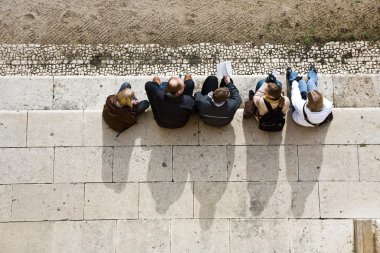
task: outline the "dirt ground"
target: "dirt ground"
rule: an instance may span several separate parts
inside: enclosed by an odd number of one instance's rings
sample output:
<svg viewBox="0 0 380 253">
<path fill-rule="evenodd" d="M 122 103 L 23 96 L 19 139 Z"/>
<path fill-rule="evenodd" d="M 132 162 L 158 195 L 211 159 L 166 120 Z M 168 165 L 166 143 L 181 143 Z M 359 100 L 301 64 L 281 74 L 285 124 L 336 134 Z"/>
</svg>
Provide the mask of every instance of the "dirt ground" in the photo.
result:
<svg viewBox="0 0 380 253">
<path fill-rule="evenodd" d="M 286 44 L 298 42 L 309 44 L 336 40 L 343 41 L 361 40 L 380 41 L 380 0 L 208 0 L 204 1 L 188 0 L 169 0 L 165 1 L 151 0 L 0 0 L 0 43 L 76 44 L 118 44 L 131 43 L 135 44 L 156 43 L 166 46 L 170 45 L 175 46 L 205 42 L 230 44 L 250 42 L 254 44 L 261 44 L 266 42 Z"/>
</svg>

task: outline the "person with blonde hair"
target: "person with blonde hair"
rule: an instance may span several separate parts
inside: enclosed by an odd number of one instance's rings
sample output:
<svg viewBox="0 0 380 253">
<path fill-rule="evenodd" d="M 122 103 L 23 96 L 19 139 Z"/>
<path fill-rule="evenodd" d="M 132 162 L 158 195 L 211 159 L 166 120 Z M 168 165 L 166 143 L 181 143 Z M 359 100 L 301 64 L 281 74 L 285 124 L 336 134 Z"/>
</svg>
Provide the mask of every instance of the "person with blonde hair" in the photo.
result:
<svg viewBox="0 0 380 253">
<path fill-rule="evenodd" d="M 286 73 L 287 80 L 289 87 L 291 91 L 291 100 L 293 108 L 292 119 L 298 124 L 303 126 L 310 127 L 319 126 L 329 122 L 333 119 L 332 110 L 332 102 L 322 96 L 322 95 L 317 89 L 318 82 L 317 71 L 314 65 L 311 65 L 310 69 L 308 73 L 308 80 L 306 83 L 303 79 L 301 75 L 300 77 L 297 72 L 293 71 L 290 67 L 287 68 Z"/>
<path fill-rule="evenodd" d="M 137 117 L 146 110 L 149 106 L 149 101 L 145 100 L 139 102 L 136 98 L 131 86 L 128 82 L 124 82 L 116 95 L 111 95 L 107 97 L 106 102 L 103 108 L 103 118 L 110 128 L 120 133 L 133 125 L 137 122 Z"/>
<path fill-rule="evenodd" d="M 266 131 L 282 131 L 285 121 L 285 116 L 289 108 L 290 102 L 288 98 L 282 94 L 282 86 L 273 73 L 270 73 L 267 78 L 258 82 L 256 86 L 256 90 L 254 93 L 251 89 L 249 92 L 249 101 L 245 102 L 244 112 L 243 114 L 244 118 L 249 118 L 255 116 L 256 120 L 259 121 L 259 129 Z"/>
</svg>

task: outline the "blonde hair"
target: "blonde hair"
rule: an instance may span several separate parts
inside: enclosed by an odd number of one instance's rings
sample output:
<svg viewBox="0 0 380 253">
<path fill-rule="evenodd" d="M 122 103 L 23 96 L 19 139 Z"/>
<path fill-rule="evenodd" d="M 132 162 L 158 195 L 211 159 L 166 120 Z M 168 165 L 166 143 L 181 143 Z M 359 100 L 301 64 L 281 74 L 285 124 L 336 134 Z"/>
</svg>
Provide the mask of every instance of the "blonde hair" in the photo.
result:
<svg viewBox="0 0 380 253">
<path fill-rule="evenodd" d="M 323 107 L 323 97 L 320 92 L 314 90 L 308 93 L 308 102 L 306 106 L 313 112 L 317 112 L 322 111 Z"/>
<path fill-rule="evenodd" d="M 132 102 L 134 97 L 134 93 L 131 89 L 127 88 L 117 93 L 117 98 L 116 100 L 121 107 L 127 106 L 131 108 L 132 108 Z"/>
<path fill-rule="evenodd" d="M 282 108 L 285 104 L 285 100 L 281 93 L 282 93 L 282 89 L 278 84 L 271 82 L 269 83 L 268 84 L 268 94 L 272 97 L 276 99 L 279 99 L 279 102 L 278 106 Z"/>
</svg>

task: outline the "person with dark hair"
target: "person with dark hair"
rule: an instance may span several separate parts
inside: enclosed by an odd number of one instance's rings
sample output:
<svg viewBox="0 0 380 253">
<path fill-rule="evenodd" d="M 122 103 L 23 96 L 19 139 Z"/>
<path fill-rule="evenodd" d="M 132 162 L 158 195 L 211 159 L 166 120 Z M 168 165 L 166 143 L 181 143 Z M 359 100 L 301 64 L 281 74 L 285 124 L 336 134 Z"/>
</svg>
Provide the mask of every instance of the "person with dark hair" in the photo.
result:
<svg viewBox="0 0 380 253">
<path fill-rule="evenodd" d="M 195 97 L 196 107 L 199 113 L 201 119 L 207 124 L 217 127 L 221 127 L 227 125 L 232 121 L 235 114 L 237 110 L 240 106 L 242 102 L 238 89 L 237 89 L 229 76 L 224 76 L 220 83 L 220 87 L 218 89 L 218 78 L 214 76 L 208 76 L 205 81 L 200 92 L 195 93 Z"/>
<path fill-rule="evenodd" d="M 332 110 L 332 102 L 322 96 L 322 95 L 317 89 L 318 82 L 317 71 L 314 65 L 311 65 L 310 69 L 308 73 L 308 80 L 306 83 L 303 79 L 301 75 L 300 77 L 297 72 L 293 71 L 290 67 L 287 68 L 286 73 L 287 81 L 289 86 L 288 91 L 291 87 L 291 100 L 293 108 L 292 118 L 297 124 L 308 127 L 319 126 L 331 121 L 333 119 Z"/>
<path fill-rule="evenodd" d="M 137 116 L 143 113 L 149 107 L 149 103 L 147 100 L 139 101 L 136 98 L 133 91 L 132 92 L 131 86 L 128 82 L 124 82 L 116 95 L 111 95 L 107 97 L 106 102 L 104 106 L 102 115 L 105 121 L 109 126 L 112 129 L 120 133 L 130 127 L 137 122 Z"/>
<path fill-rule="evenodd" d="M 194 112 L 195 104 L 192 94 L 194 89 L 194 84 L 191 75 L 186 75 L 183 81 L 180 77 L 173 77 L 168 80 L 168 82 L 162 83 L 159 77 L 154 77 L 153 80 L 146 83 L 145 88 L 156 122 L 160 127 L 169 128 L 179 128 L 184 126 L 187 122 L 191 114 Z"/>
</svg>

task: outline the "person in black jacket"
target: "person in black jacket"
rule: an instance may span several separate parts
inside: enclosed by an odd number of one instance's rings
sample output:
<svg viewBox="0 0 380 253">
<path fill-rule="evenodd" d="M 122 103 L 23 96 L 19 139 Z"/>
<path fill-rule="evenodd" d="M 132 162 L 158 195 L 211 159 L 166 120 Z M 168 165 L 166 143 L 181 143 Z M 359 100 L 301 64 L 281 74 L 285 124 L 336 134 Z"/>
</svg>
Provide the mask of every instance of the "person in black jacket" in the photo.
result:
<svg viewBox="0 0 380 253">
<path fill-rule="evenodd" d="M 173 77 L 169 79 L 167 83 L 161 83 L 159 77 L 154 77 L 153 80 L 146 83 L 145 88 L 156 122 L 160 127 L 169 128 L 179 128 L 184 126 L 187 122 L 190 116 L 194 111 L 195 103 L 192 95 L 194 88 L 194 83 L 190 75 L 185 75 L 185 81 L 178 77 Z"/>
<path fill-rule="evenodd" d="M 225 76 L 221 81 L 219 89 L 218 86 L 218 81 L 217 77 L 213 76 L 208 76 L 203 85 L 201 92 L 197 92 L 195 95 L 196 108 L 198 109 L 201 119 L 206 123 L 213 126 L 220 127 L 227 125 L 232 121 L 235 114 L 237 110 L 240 106 L 242 102 L 239 92 L 231 80 L 229 76 Z"/>
</svg>

